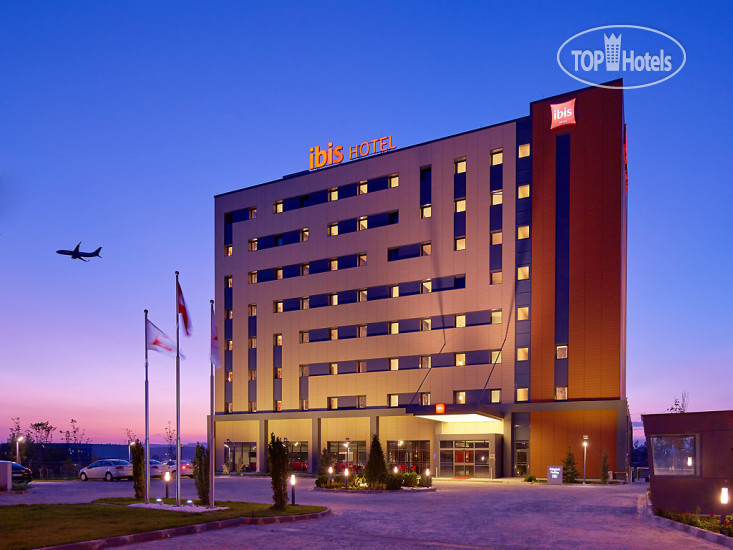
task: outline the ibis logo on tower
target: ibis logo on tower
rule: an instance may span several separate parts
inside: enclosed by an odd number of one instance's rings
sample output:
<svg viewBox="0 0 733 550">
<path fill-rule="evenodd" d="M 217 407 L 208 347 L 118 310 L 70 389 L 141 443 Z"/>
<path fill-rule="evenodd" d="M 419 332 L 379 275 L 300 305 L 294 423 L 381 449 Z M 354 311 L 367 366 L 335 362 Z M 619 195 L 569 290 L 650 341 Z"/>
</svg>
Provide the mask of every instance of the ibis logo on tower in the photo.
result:
<svg viewBox="0 0 733 550">
<path fill-rule="evenodd" d="M 654 29 L 632 25 L 610 25 L 586 30 L 574 35 L 561 45 L 557 53 L 557 62 L 565 73 L 582 83 L 604 88 L 621 89 L 630 89 L 646 87 L 665 81 L 678 73 L 686 63 L 686 53 L 684 47 L 672 36 Z M 619 78 L 624 78 L 623 85 L 608 82 Z"/>
<path fill-rule="evenodd" d="M 573 99 L 563 103 L 550 105 L 552 117 L 551 130 L 560 126 L 571 125 L 576 124 L 575 115 L 575 97 Z"/>
</svg>

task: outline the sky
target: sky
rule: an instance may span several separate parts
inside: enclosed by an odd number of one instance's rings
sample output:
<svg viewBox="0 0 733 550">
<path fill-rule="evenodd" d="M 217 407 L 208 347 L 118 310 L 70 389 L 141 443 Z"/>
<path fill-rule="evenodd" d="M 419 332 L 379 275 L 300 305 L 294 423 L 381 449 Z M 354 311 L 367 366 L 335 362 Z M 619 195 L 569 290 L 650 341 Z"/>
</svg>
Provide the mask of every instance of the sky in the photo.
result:
<svg viewBox="0 0 733 550">
<path fill-rule="evenodd" d="M 309 148 L 331 142 L 348 144 L 390 134 L 396 146 L 406 146 L 528 115 L 529 102 L 583 87 L 559 68 L 556 51 L 571 35 L 600 25 L 629 24 L 652 27 L 677 38 L 688 54 L 683 71 L 662 84 L 625 92 L 629 169 L 627 391 L 633 422 L 642 414 L 664 412 L 683 391 L 689 394 L 689 410 L 731 409 L 730 380 L 733 354 L 731 323 L 733 262 L 728 234 L 733 212 L 730 91 L 733 87 L 732 5 L 724 2 L 681 3 L 397 2 L 49 2 L 0 0 L 0 389 L 0 440 L 4 440 L 15 416 L 23 426 L 45 420 L 66 431 L 73 417 L 93 442 L 125 443 L 125 428 L 144 436 L 144 308 L 158 327 L 175 337 L 175 273 L 177 269 L 193 323 L 193 335 L 181 341 L 186 358 L 181 367 L 181 441 L 205 441 L 209 375 L 209 300 L 214 297 L 214 196 L 307 169 Z M 175 426 L 175 366 L 172 358 L 150 353 L 151 441 L 162 443 L 168 420 Z M 81 241 L 83 251 L 102 247 L 102 258 L 85 263 L 54 254 Z"/>
</svg>

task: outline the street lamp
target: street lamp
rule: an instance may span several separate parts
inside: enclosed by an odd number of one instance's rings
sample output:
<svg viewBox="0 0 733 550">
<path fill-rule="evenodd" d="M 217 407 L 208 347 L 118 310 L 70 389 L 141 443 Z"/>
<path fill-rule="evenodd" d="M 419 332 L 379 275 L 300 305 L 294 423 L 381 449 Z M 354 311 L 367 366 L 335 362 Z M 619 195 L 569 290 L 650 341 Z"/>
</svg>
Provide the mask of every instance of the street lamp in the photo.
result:
<svg viewBox="0 0 733 550">
<path fill-rule="evenodd" d="M 128 462 L 131 462 L 131 449 L 135 442 L 130 442 L 128 439 Z"/>
<path fill-rule="evenodd" d="M 24 436 L 19 436 L 16 440 L 16 460 L 19 465 L 21 463 L 20 459 L 19 450 L 19 443 L 23 441 L 24 441 Z"/>
<path fill-rule="evenodd" d="M 295 474 L 290 475 L 291 493 L 291 505 L 295 506 L 295 487 L 296 481 Z"/>
<path fill-rule="evenodd" d="M 584 458 L 584 459 L 584 465 L 583 469 L 584 477 L 583 484 L 586 484 L 586 468 L 587 448 L 589 435 L 583 435 Z"/>
<path fill-rule="evenodd" d="M 344 445 L 346 448 L 346 469 L 348 469 L 349 463 L 349 454 L 350 438 L 347 437 L 346 439 L 346 443 Z"/>
</svg>

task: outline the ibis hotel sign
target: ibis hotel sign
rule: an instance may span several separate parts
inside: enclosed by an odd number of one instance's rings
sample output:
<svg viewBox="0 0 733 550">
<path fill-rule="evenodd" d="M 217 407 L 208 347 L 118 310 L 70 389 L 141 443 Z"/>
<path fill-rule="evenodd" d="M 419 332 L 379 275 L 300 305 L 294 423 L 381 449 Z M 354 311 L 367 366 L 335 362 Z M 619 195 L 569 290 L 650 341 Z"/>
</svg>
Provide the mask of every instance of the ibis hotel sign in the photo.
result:
<svg viewBox="0 0 733 550">
<path fill-rule="evenodd" d="M 345 157 L 344 146 L 340 145 L 335 147 L 332 142 L 328 142 L 328 148 L 322 149 L 319 146 L 311 147 L 309 151 L 309 166 L 311 170 L 341 163 Z M 392 143 L 392 136 L 386 136 L 366 141 L 348 148 L 348 160 L 353 160 L 370 155 L 387 151 L 397 148 Z"/>
</svg>

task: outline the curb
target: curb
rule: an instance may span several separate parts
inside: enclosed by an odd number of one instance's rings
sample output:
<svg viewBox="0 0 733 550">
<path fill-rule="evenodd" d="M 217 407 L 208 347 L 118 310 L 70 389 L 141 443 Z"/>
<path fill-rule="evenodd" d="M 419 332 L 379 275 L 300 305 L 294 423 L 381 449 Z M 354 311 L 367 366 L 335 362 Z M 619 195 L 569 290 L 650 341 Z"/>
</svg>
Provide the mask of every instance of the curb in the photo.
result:
<svg viewBox="0 0 733 550">
<path fill-rule="evenodd" d="M 733 538 L 717 533 L 682 523 L 655 515 L 651 509 L 651 504 L 645 496 L 639 497 L 639 501 L 637 505 L 637 516 L 644 520 L 665 528 L 683 532 L 695 536 L 695 537 L 720 546 L 733 549 Z"/>
<path fill-rule="evenodd" d="M 310 520 L 320 519 L 331 514 L 332 510 L 328 508 L 324 511 L 315 513 L 289 516 L 251 517 L 243 517 L 160 530 L 120 536 L 48 547 L 44 547 L 45 550 L 94 550 L 145 542 L 163 540 L 178 536 L 201 533 L 232 527 L 247 525 L 262 525 L 288 523 Z"/>
</svg>

